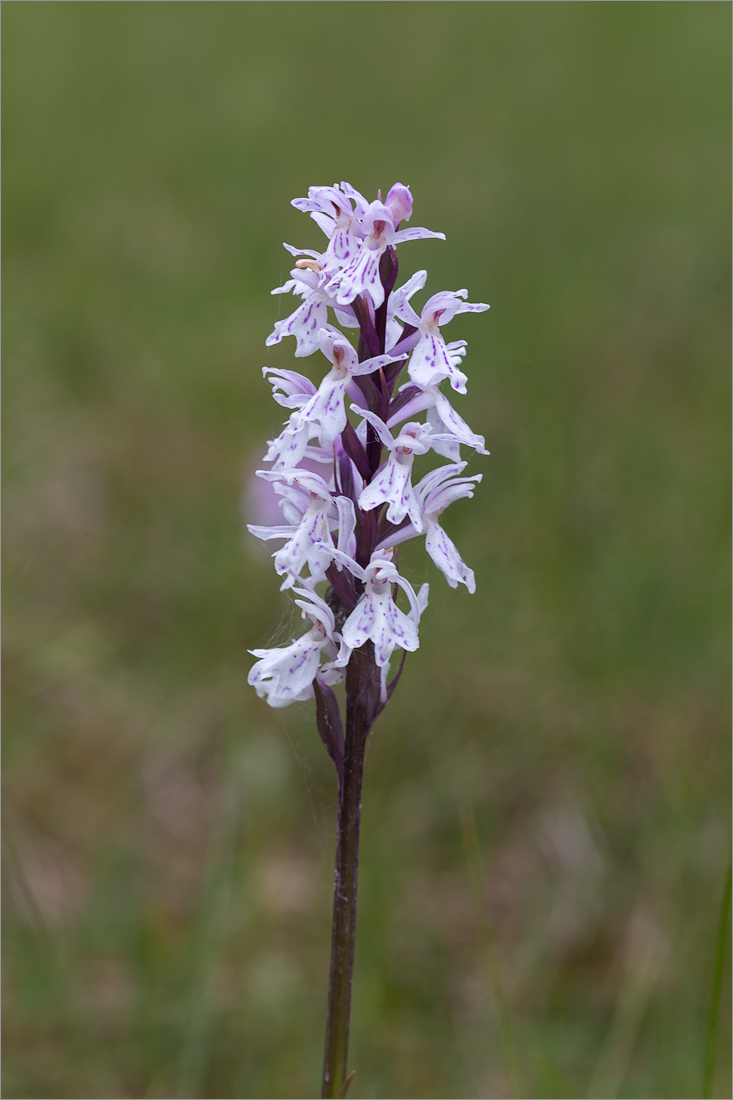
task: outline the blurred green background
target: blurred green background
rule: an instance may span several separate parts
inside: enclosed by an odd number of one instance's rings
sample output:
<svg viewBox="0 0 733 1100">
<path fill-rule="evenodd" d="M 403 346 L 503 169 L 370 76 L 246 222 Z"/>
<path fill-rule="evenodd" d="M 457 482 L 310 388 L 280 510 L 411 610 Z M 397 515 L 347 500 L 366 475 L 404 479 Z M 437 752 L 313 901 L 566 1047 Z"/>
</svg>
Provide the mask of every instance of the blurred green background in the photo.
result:
<svg viewBox="0 0 733 1100">
<path fill-rule="evenodd" d="M 447 242 L 414 242 L 400 248 L 402 276 L 427 266 L 430 292 L 465 287 L 492 312 L 454 321 L 449 337 L 469 339 L 467 419 L 493 453 L 470 464 L 486 476 L 474 501 L 454 506 L 446 526 L 478 576 L 476 596 L 450 590 L 422 552 L 405 556 L 411 580 L 432 582 L 432 602 L 395 699 L 375 730 L 367 762 L 351 1060 L 356 1097 L 701 1097 L 707 1069 L 713 1095 L 730 1095 L 729 981 L 724 982 L 718 1029 L 710 1023 L 721 910 L 729 853 L 729 599 L 730 5 L 719 3 L 376 3 L 11 3 L 3 5 L 4 191 L 5 1095 L 15 1097 L 311 1097 L 319 1090 L 330 930 L 336 785 L 308 705 L 272 712 L 246 684 L 250 648 L 287 634 L 289 612 L 268 559 L 243 530 L 242 487 L 282 418 L 260 376 L 263 364 L 293 368 L 294 340 L 268 350 L 263 342 L 288 303 L 269 295 L 291 266 L 280 242 L 320 247 L 321 231 L 288 203 L 312 185 L 347 179 L 370 197 L 399 179 L 413 187 L 416 224 L 447 232 Z"/>
</svg>

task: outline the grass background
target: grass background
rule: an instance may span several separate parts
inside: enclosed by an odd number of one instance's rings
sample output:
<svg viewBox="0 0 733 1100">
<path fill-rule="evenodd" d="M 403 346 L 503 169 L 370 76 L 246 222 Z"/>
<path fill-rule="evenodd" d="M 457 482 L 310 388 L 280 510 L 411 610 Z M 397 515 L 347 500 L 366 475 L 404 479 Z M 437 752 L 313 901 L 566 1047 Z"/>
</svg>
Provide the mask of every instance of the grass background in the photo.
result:
<svg viewBox="0 0 733 1100">
<path fill-rule="evenodd" d="M 730 5 L 719 3 L 378 3 L 96 4 L 4 4 L 4 251 L 5 1095 L 16 1097 L 305 1097 L 318 1091 L 327 981 L 335 810 L 333 777 L 307 705 L 273 713 L 246 686 L 247 648 L 265 644 L 288 626 L 274 571 L 243 530 L 241 487 L 279 421 L 260 367 L 292 365 L 293 342 L 263 348 L 281 303 L 268 295 L 290 266 L 280 241 L 317 247 L 319 230 L 288 204 L 311 184 L 346 179 L 370 196 L 400 179 L 413 187 L 416 224 L 446 231 L 447 242 L 413 242 L 399 251 L 403 275 L 427 266 L 430 291 L 464 286 L 492 312 L 455 321 L 450 336 L 469 339 L 469 421 L 491 448 L 477 498 L 452 508 L 448 528 L 478 576 L 477 595 L 450 591 L 422 553 L 409 556 L 409 576 L 433 587 L 419 648 L 372 740 L 367 765 L 351 1059 L 356 1097 L 699 1097 L 713 1039 L 712 1095 L 730 1095 L 729 982 L 724 983 L 719 1031 L 709 1025 L 723 887 L 729 860 L 729 599 Z"/>
</svg>

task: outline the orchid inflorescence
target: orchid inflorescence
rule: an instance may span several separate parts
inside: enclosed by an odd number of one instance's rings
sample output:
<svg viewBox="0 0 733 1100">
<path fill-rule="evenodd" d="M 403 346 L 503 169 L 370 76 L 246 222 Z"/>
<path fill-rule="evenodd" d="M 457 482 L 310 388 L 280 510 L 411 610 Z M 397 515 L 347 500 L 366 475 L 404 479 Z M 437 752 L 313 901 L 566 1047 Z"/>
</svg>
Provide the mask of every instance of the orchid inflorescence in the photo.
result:
<svg viewBox="0 0 733 1100">
<path fill-rule="evenodd" d="M 467 379 L 461 368 L 466 349 L 465 340 L 446 341 L 441 330 L 457 313 L 487 311 L 489 305 L 467 303 L 465 290 L 440 292 L 429 297 L 419 314 L 410 299 L 426 285 L 427 273 L 421 269 L 398 289 L 396 247 L 405 241 L 445 236 L 422 228 L 398 228 L 412 216 L 410 188 L 398 183 L 371 203 L 346 182 L 332 187 L 313 187 L 292 205 L 309 214 L 329 240 L 325 252 L 284 246 L 297 259 L 288 281 L 273 294 L 292 293 L 303 300 L 291 315 L 275 324 L 268 346 L 293 335 L 298 359 L 320 351 L 330 368 L 318 385 L 296 371 L 264 367 L 275 401 L 290 412 L 281 433 L 271 441 L 265 459 L 270 467 L 256 472 L 273 486 L 285 523 L 277 526 L 248 526 L 256 538 L 282 542 L 272 556 L 284 590 L 292 590 L 310 629 L 286 647 L 251 650 L 257 660 L 247 680 L 273 708 L 315 696 L 319 731 L 339 771 L 342 765 L 343 733 L 334 686 L 346 677 L 347 691 L 367 697 L 366 731 L 389 699 L 403 667 L 389 680 L 393 651 L 418 649 L 418 625 L 428 599 L 428 584 L 416 591 L 398 569 L 398 545 L 423 536 L 427 552 L 453 589 L 460 583 L 474 593 L 475 577 L 442 527 L 442 513 L 455 499 L 470 497 L 482 474 L 464 476 L 461 445 L 487 455 L 483 438 L 473 432 L 452 405 L 442 386 L 465 395 Z M 432 452 L 448 460 L 413 483 L 414 459 Z M 357 332 L 356 348 L 343 329 Z M 400 589 L 406 599 L 406 610 L 399 608 Z"/>
</svg>

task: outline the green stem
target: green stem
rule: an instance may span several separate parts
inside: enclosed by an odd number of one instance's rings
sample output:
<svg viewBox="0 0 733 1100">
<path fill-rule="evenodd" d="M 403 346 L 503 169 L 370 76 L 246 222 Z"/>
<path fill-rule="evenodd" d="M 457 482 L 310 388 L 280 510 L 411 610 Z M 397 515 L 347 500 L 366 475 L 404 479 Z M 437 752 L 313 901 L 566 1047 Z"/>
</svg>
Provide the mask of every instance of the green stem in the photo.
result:
<svg viewBox="0 0 733 1100">
<path fill-rule="evenodd" d="M 714 1081 L 716 1042 L 718 1027 L 719 1008 L 725 965 L 725 957 L 728 940 L 728 925 L 731 907 L 731 867 L 729 863 L 724 886 L 720 908 L 714 976 L 709 1017 L 705 1065 L 703 1095 L 706 1099 L 712 1097 Z"/>
<path fill-rule="evenodd" d="M 370 646 L 354 652 L 347 675 L 347 706 L 344 745 L 343 771 L 339 783 L 338 831 L 335 873 L 331 957 L 322 1098 L 336 1098 L 345 1095 L 351 999 L 354 952 L 362 781 L 366 742 L 372 719 L 373 708 L 372 691 L 363 689 L 370 678 L 371 653 L 364 652 Z M 349 691 L 349 681 L 362 687 L 360 691 Z"/>
</svg>

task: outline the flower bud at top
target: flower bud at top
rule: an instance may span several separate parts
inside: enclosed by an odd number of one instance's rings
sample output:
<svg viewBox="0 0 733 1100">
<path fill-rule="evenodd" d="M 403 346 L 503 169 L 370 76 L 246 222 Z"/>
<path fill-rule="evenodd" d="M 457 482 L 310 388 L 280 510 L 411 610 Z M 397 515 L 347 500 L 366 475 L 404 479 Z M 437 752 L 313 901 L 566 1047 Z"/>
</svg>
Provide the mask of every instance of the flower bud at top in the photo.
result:
<svg viewBox="0 0 733 1100">
<path fill-rule="evenodd" d="M 413 202 L 409 187 L 396 182 L 390 190 L 387 197 L 385 205 L 389 208 L 394 220 L 396 228 L 401 220 L 409 221 L 413 210 Z"/>
</svg>

